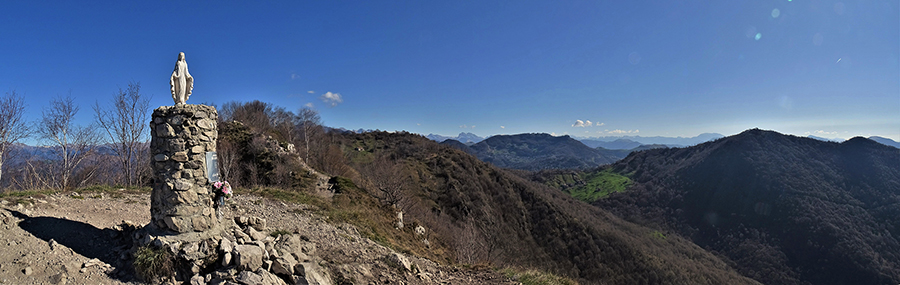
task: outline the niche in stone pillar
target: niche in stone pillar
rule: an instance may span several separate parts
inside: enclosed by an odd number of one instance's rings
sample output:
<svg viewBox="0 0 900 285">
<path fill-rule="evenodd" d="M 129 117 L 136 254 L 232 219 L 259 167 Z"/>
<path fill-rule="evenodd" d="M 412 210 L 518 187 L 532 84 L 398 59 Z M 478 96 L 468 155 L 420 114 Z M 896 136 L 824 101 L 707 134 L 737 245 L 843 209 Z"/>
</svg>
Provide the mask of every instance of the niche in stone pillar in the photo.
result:
<svg viewBox="0 0 900 285">
<path fill-rule="evenodd" d="M 201 232 L 218 227 L 213 201 L 215 193 L 211 192 L 211 182 L 208 177 L 207 153 L 216 151 L 217 127 L 217 112 L 214 106 L 179 104 L 174 106 L 162 106 L 153 111 L 151 126 L 151 166 L 154 177 L 151 198 L 151 224 L 157 228 L 177 233 Z"/>
</svg>

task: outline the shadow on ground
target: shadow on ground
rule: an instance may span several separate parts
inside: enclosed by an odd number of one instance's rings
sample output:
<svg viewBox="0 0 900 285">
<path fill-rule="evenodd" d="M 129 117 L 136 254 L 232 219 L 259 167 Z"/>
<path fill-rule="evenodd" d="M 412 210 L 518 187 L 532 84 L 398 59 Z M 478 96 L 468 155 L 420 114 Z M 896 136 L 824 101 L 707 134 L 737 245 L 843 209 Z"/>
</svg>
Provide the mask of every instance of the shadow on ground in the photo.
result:
<svg viewBox="0 0 900 285">
<path fill-rule="evenodd" d="M 119 259 L 119 253 L 116 249 L 121 246 L 128 244 L 122 240 L 123 232 L 111 229 L 100 229 L 86 223 L 53 217 L 31 217 L 17 211 L 10 211 L 12 215 L 22 220 L 19 224 L 20 228 L 45 241 L 55 240 L 58 244 L 68 247 L 76 253 L 92 259 L 94 258 L 116 267 L 116 271 L 110 272 L 109 276 L 123 281 L 132 280 L 125 274 L 118 274 L 123 267 Z"/>
</svg>

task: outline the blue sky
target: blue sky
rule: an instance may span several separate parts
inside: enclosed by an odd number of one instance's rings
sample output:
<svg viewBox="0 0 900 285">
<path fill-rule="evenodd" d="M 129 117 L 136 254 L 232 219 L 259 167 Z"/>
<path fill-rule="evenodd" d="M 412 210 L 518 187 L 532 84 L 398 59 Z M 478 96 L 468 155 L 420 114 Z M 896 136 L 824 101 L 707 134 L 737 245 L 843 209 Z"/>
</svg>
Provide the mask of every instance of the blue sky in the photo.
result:
<svg viewBox="0 0 900 285">
<path fill-rule="evenodd" d="M 153 107 L 172 104 L 168 83 L 178 52 L 184 52 L 196 85 L 188 104 L 259 100 L 294 110 L 310 103 L 319 112 L 325 124 L 333 127 L 393 130 L 450 135 L 468 131 L 482 136 L 534 132 L 588 136 L 632 135 L 651 136 L 693 136 L 710 131 L 730 135 L 754 127 L 792 134 L 837 138 L 878 135 L 900 141 L 900 12 L 897 1 L 780 1 L 295 1 L 258 3 L 230 1 L 205 2 L 69 1 L 5 1 L 0 4 L 0 89 L 26 95 L 30 118 L 36 120 L 50 98 L 71 94 L 81 106 L 79 117 L 83 124 L 91 123 L 93 102 L 105 102 L 130 82 L 140 82 Z"/>
</svg>

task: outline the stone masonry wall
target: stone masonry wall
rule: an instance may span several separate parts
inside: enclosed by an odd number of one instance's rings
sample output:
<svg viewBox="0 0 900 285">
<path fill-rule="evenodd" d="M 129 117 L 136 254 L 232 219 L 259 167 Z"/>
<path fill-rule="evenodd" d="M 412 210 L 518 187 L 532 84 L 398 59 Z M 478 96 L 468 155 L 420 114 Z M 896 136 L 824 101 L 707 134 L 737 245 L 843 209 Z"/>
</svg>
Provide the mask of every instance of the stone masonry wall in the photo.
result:
<svg viewBox="0 0 900 285">
<path fill-rule="evenodd" d="M 192 105 L 185 104 L 174 106 L 162 106 L 153 111 L 151 124 L 151 144 L 151 166 L 154 176 L 151 198 L 151 224 L 157 228 L 177 233 L 200 232 L 216 227 L 218 222 L 214 208 L 214 195 L 210 182 L 207 178 L 206 163 L 206 152 L 216 151 L 217 127 L 217 112 L 214 107 L 203 105 Z"/>
</svg>

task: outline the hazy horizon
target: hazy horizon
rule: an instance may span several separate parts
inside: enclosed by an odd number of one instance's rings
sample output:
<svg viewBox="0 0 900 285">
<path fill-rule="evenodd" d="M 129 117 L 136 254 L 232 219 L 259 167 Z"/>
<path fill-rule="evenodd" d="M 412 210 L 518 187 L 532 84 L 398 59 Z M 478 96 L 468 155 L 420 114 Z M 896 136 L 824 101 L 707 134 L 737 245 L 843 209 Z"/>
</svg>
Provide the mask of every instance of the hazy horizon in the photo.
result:
<svg viewBox="0 0 900 285">
<path fill-rule="evenodd" d="M 150 106 L 172 105 L 168 81 L 178 53 L 183 51 L 195 82 L 189 104 L 260 100 L 294 111 L 307 105 L 320 112 L 324 125 L 337 128 L 394 130 L 450 135 L 468 131 L 484 137 L 495 134 L 542 133 L 588 137 L 627 135 L 689 137 L 704 133 L 736 134 L 755 127 L 792 135 L 842 138 L 880 136 L 900 141 L 900 4 L 890 1 L 784 1 L 656 3 L 651 5 L 629 2 L 368 2 L 347 4 L 330 2 L 220 3 L 148 3 L 16 2 L 0 4 L 7 16 L 0 19 L 2 25 L 0 88 L 25 95 L 29 120 L 36 120 L 52 97 L 71 95 L 81 109 L 76 119 L 83 125 L 93 121 L 91 106 L 98 101 L 103 104 L 132 81 L 141 83 L 143 93 L 152 97 Z"/>
<path fill-rule="evenodd" d="M 580 140 L 583 139 L 621 138 L 632 138 L 636 137 L 647 138 L 657 137 L 670 138 L 695 138 L 705 134 L 717 134 L 726 137 L 735 135 L 754 128 L 752 128 L 731 134 L 724 134 L 716 132 L 709 132 L 699 133 L 695 135 L 687 136 L 670 136 L 642 135 L 637 133 L 633 134 L 617 134 L 603 135 L 583 136 L 575 134 L 567 134 L 569 133 L 560 134 L 549 132 L 535 132 L 538 133 L 549 134 L 553 136 L 569 136 Z M 794 134 L 781 132 L 777 130 L 771 130 L 782 134 L 803 137 L 814 137 L 832 140 L 844 141 L 856 137 L 863 137 L 867 138 L 872 137 L 881 137 L 900 142 L 896 139 L 891 137 L 875 135 L 868 136 L 860 135 L 851 136 L 846 138 L 842 137 L 829 138 L 813 134 Z M 434 135 L 445 137 L 456 137 L 464 133 L 470 133 L 482 138 L 486 138 L 498 135 L 506 135 L 529 134 L 527 133 L 501 133 L 484 135 L 480 135 L 469 132 L 462 132 L 452 135 L 445 134 L 429 133 L 425 134 L 421 133 L 415 133 L 423 136 Z M 763 128 L 758 128 L 764 130 L 770 130 Z"/>
</svg>

